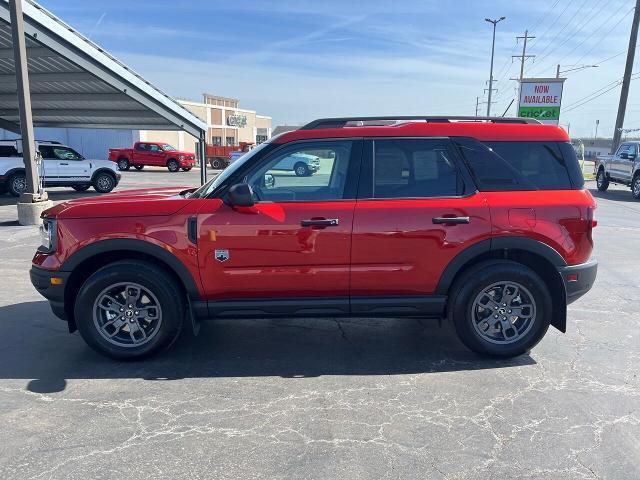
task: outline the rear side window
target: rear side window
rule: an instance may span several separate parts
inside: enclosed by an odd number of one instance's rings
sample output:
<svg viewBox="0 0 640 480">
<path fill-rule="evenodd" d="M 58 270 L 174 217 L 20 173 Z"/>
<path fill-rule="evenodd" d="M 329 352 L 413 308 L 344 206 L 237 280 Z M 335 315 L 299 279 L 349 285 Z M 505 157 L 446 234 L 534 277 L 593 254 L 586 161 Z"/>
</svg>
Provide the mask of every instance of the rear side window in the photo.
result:
<svg viewBox="0 0 640 480">
<path fill-rule="evenodd" d="M 542 190 L 552 190 L 571 189 L 572 186 L 564 158 L 556 142 L 483 142 L 490 148 L 513 167 L 529 182 Z"/>
<path fill-rule="evenodd" d="M 447 141 L 438 139 L 390 139 L 386 140 L 374 140 L 374 160 L 373 171 L 374 181 L 373 198 L 417 198 L 451 196 L 463 195 L 464 184 L 459 171 L 452 157 Z"/>
<path fill-rule="evenodd" d="M 483 191 L 544 190 L 582 189 L 585 184 L 575 152 L 569 143 L 547 142 L 481 142 L 468 138 L 458 138 L 454 140 L 460 149 L 479 189 Z"/>
<path fill-rule="evenodd" d="M 1 146 L 0 147 L 0 157 L 16 157 L 20 156 L 15 146 L 9 145 L 3 145 Z"/>
</svg>

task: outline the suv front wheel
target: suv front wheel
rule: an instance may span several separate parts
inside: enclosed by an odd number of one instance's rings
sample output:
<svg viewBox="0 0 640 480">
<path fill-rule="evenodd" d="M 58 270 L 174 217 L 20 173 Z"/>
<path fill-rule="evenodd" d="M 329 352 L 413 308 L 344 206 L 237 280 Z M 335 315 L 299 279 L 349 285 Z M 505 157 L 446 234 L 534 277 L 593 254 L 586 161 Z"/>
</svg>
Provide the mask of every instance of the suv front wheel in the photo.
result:
<svg viewBox="0 0 640 480">
<path fill-rule="evenodd" d="M 106 172 L 99 172 L 94 178 L 92 183 L 95 190 L 100 193 L 109 193 L 114 189 L 116 185 L 116 181 L 115 177 L 111 174 Z"/>
<path fill-rule="evenodd" d="M 548 329 L 552 308 L 551 296 L 545 283 L 534 271 L 522 264 L 504 260 L 495 260 L 482 263 L 469 269 L 455 283 L 450 296 L 449 318 L 453 323 L 460 338 L 467 347 L 480 354 L 497 357 L 513 357 L 527 352 L 539 342 Z"/>
<path fill-rule="evenodd" d="M 180 290 L 173 278 L 162 269 L 143 261 L 119 261 L 103 267 L 90 276 L 82 286 L 77 296 L 74 311 L 77 326 L 84 340 L 95 350 L 110 357 L 122 360 L 137 359 L 149 356 L 170 346 L 177 339 L 182 327 L 185 308 Z"/>
</svg>

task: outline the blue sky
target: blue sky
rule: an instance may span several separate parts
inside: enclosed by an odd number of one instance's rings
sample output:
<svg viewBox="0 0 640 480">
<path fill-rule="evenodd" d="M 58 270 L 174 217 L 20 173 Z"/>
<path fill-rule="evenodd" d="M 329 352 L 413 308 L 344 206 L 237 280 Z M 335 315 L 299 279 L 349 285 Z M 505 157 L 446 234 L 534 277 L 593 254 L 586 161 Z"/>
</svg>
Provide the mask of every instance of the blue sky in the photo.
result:
<svg viewBox="0 0 640 480">
<path fill-rule="evenodd" d="M 498 89 L 493 112 L 501 114 L 514 96 L 516 83 L 508 79 L 518 74 L 519 64 L 510 60 L 521 48 L 514 38 L 528 28 L 537 36 L 528 52 L 539 57 L 526 63 L 525 73 L 553 77 L 557 61 L 564 66 L 600 63 L 600 67 L 571 72 L 566 83 L 561 124 L 571 124 L 571 134 L 592 135 L 596 118 L 600 120 L 600 133 L 610 135 L 615 121 L 619 87 L 581 106 L 580 100 L 622 77 L 626 50 L 634 2 L 630 0 L 571 0 L 447 1 L 443 0 L 349 1 L 230 1 L 72 0 L 41 0 L 41 4 L 123 61 L 172 96 L 200 100 L 202 91 L 239 98 L 242 106 L 272 116 L 275 124 L 298 124 L 320 116 L 395 114 L 474 114 L 476 96 L 482 97 L 488 75 L 492 28 L 483 18 L 508 17 L 498 27 L 494 76 Z M 640 127 L 639 87 L 632 81 L 626 128 Z M 640 58 L 635 69 L 640 71 Z"/>
</svg>

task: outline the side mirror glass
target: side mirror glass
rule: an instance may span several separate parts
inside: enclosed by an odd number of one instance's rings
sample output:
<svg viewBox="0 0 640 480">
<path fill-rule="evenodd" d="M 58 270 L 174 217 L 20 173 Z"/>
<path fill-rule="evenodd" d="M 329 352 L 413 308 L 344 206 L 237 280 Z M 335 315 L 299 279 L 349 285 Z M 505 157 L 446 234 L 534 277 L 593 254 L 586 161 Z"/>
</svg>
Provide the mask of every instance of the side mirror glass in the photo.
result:
<svg viewBox="0 0 640 480">
<path fill-rule="evenodd" d="M 226 196 L 226 201 L 230 206 L 245 207 L 250 207 L 255 204 L 253 196 L 253 191 L 250 185 L 243 183 L 239 183 L 231 186 Z"/>
<path fill-rule="evenodd" d="M 265 189 L 270 189 L 275 188 L 275 183 L 276 183 L 274 175 L 267 173 L 264 176 L 264 185 Z"/>
<path fill-rule="evenodd" d="M 627 152 L 623 152 L 621 153 L 620 154 L 620 158 L 623 159 L 628 159 L 629 157 Z"/>
</svg>

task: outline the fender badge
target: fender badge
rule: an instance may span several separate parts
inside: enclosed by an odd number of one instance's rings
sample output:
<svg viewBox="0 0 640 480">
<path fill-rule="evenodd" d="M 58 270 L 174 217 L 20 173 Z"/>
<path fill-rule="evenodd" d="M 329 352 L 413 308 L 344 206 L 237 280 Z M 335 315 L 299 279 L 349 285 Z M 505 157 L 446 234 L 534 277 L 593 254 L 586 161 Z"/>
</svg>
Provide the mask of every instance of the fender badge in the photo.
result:
<svg viewBox="0 0 640 480">
<path fill-rule="evenodd" d="M 214 255 L 215 259 L 221 262 L 227 261 L 229 258 L 229 251 L 227 250 L 217 250 L 216 248 Z"/>
</svg>

